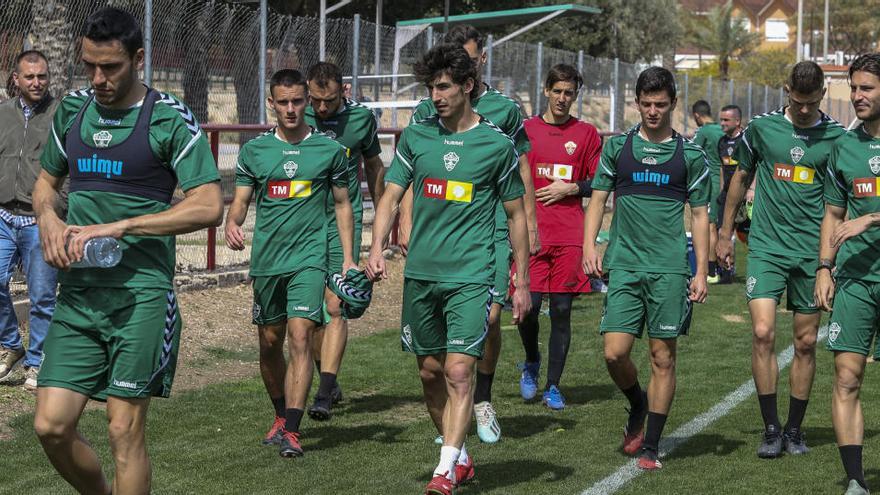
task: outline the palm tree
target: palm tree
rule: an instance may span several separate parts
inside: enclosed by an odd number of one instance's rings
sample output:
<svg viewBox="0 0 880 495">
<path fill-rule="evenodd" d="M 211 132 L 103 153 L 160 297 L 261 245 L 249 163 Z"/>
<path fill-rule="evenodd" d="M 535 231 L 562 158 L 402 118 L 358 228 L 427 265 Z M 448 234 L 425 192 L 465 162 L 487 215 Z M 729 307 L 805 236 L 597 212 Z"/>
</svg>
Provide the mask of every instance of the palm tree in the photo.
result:
<svg viewBox="0 0 880 495">
<path fill-rule="evenodd" d="M 749 33 L 739 17 L 733 17 L 733 4 L 730 0 L 723 5 L 716 7 L 709 11 L 707 16 L 692 20 L 689 26 L 689 38 L 699 49 L 716 54 L 720 76 L 724 80 L 729 79 L 730 63 L 731 58 L 741 58 L 756 49 L 760 41 L 760 33 Z"/>
</svg>

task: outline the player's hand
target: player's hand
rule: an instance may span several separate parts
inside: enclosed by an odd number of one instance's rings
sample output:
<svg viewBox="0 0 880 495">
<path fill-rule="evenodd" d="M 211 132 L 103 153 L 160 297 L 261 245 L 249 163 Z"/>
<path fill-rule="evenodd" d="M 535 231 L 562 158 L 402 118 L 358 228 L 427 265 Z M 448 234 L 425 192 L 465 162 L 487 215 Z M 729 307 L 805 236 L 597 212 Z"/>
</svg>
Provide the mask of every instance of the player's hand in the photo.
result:
<svg viewBox="0 0 880 495">
<path fill-rule="evenodd" d="M 540 239 L 537 230 L 529 230 L 529 254 L 533 256 L 539 253 L 541 247 Z"/>
<path fill-rule="evenodd" d="M 44 215 L 39 218 L 38 223 L 38 228 L 43 255 L 44 259 L 49 265 L 59 269 L 67 269 L 71 262 L 66 250 L 66 240 L 65 233 L 68 226 L 56 216 L 52 215 Z"/>
<path fill-rule="evenodd" d="M 603 275 L 602 270 L 602 259 L 594 247 L 583 251 L 582 267 L 585 274 L 594 278 L 602 278 Z"/>
<path fill-rule="evenodd" d="M 846 240 L 859 235 L 866 231 L 871 225 L 871 217 L 866 215 L 842 223 L 836 228 L 831 237 L 831 246 L 834 248 L 839 248 Z"/>
<path fill-rule="evenodd" d="M 816 278 L 814 288 L 814 302 L 816 307 L 829 312 L 833 310 L 832 306 L 834 294 L 834 282 L 829 269 L 821 269 L 816 274 Z"/>
<path fill-rule="evenodd" d="M 704 303 L 707 297 L 707 293 L 708 293 L 706 276 L 698 273 L 691 281 L 689 287 L 689 298 L 692 302 L 699 303 Z"/>
<path fill-rule="evenodd" d="M 227 247 L 233 250 L 239 251 L 245 249 L 245 238 L 243 229 L 233 221 L 227 221 L 224 230 L 224 237 Z"/>
<path fill-rule="evenodd" d="M 366 270 L 367 277 L 372 281 L 375 282 L 387 277 L 386 270 L 386 261 L 381 250 L 377 249 L 372 249 L 367 263 Z"/>
<path fill-rule="evenodd" d="M 80 226 L 72 225 L 67 227 L 64 232 L 65 239 L 68 239 L 67 246 L 67 252 L 70 262 L 77 262 L 81 260 L 84 254 L 84 247 L 86 242 L 92 238 L 103 237 L 112 237 L 118 239 L 122 237 L 125 231 L 125 220 L 117 222 L 84 226 Z"/>
<path fill-rule="evenodd" d="M 730 236 L 723 235 L 719 231 L 718 239 L 716 245 L 716 256 L 719 263 L 724 269 L 732 269 L 733 261 L 733 244 Z"/>
<path fill-rule="evenodd" d="M 551 176 L 544 176 L 550 183 L 550 184 L 535 191 L 536 200 L 542 202 L 545 206 L 549 206 L 567 197 L 577 193 L 577 184 L 566 182 L 562 179 L 555 178 Z"/>
<path fill-rule="evenodd" d="M 521 284 L 516 285 L 512 298 L 512 321 L 514 324 L 518 324 L 527 316 L 531 309 L 531 299 L 528 284 L 526 281 L 525 285 Z"/>
<path fill-rule="evenodd" d="M 410 239 L 411 230 L 412 226 L 410 222 L 399 221 L 398 240 L 398 245 L 402 253 L 405 257 L 408 253 L 408 246 Z"/>
<path fill-rule="evenodd" d="M 747 189 L 744 198 L 747 203 L 749 202 L 753 202 L 754 200 L 755 194 L 755 190 L 753 189 Z"/>
<path fill-rule="evenodd" d="M 355 260 L 345 260 L 343 261 L 342 270 L 342 275 L 344 276 L 350 269 L 359 270 L 359 268 L 358 264 L 353 261 Z"/>
</svg>

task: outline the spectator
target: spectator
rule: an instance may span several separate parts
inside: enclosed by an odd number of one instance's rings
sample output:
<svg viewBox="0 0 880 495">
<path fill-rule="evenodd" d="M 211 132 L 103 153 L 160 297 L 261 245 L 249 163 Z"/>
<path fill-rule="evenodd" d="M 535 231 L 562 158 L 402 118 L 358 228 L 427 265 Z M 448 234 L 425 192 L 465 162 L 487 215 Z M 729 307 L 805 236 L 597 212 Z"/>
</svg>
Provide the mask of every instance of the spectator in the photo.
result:
<svg viewBox="0 0 880 495">
<path fill-rule="evenodd" d="M 0 145 L 5 151 L 0 158 L 0 213 L 0 382 L 7 381 L 12 377 L 12 371 L 23 361 L 25 369 L 25 388 L 35 391 L 37 375 L 42 358 L 42 345 L 54 310 L 56 295 L 56 270 L 44 262 L 32 202 L 32 191 L 40 169 L 39 159 L 50 129 L 57 102 L 49 93 L 49 72 L 47 58 L 40 51 L 28 50 L 18 55 L 12 75 L 15 96 L 0 104 Z M 9 290 L 10 279 L 15 267 L 20 264 L 24 270 L 30 302 L 28 347 L 25 352 Z"/>
</svg>

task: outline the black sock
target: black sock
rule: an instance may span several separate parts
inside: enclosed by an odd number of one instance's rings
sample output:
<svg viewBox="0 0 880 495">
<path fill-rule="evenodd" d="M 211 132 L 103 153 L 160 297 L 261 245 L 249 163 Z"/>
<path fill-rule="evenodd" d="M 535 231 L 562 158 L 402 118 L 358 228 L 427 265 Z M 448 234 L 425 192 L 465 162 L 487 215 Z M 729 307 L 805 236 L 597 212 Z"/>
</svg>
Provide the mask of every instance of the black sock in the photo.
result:
<svg viewBox="0 0 880 495">
<path fill-rule="evenodd" d="M 708 264 L 708 275 L 711 277 L 716 275 L 718 271 L 718 266 L 716 261 L 709 261 Z"/>
<path fill-rule="evenodd" d="M 518 328 L 525 353 L 527 363 L 535 363 L 540 362 L 540 353 L 538 347 L 539 323 L 538 319 L 540 311 L 542 299 L 542 293 L 531 292 L 532 309 L 518 325 Z"/>
<path fill-rule="evenodd" d="M 758 395 L 758 398 L 765 429 L 771 425 L 774 425 L 777 429 L 781 428 L 778 417 L 777 408 L 777 396 L 774 392 L 773 394 Z"/>
<path fill-rule="evenodd" d="M 634 385 L 627 389 L 622 390 L 623 393 L 629 401 L 631 410 L 634 412 L 644 410 L 648 405 L 643 403 L 643 392 L 637 379 Z"/>
<path fill-rule="evenodd" d="M 274 408 L 276 417 L 285 417 L 285 409 L 286 407 L 285 398 L 283 395 L 277 398 L 271 398 L 272 403 Z"/>
<path fill-rule="evenodd" d="M 790 403 L 787 422 L 785 426 L 786 431 L 796 430 L 800 429 L 804 418 L 808 400 L 802 400 L 790 395 Z"/>
<path fill-rule="evenodd" d="M 645 435 L 643 442 L 643 447 L 657 452 L 659 451 L 659 441 L 667 419 L 667 415 L 651 412 L 649 412 L 647 418 L 647 425 Z"/>
<path fill-rule="evenodd" d="M 567 358 L 571 337 L 571 330 L 570 319 L 573 294 L 550 293 L 550 305 L 551 332 L 549 343 L 549 359 L 546 386 L 547 390 L 552 385 L 558 386 Z"/>
<path fill-rule="evenodd" d="M 319 373 L 320 380 L 319 383 L 319 387 L 315 397 L 329 397 L 336 382 L 336 374 L 324 372 Z"/>
<path fill-rule="evenodd" d="M 295 433 L 299 432 L 300 425 L 303 415 L 304 411 L 301 409 L 287 408 L 285 414 L 285 430 L 289 432 Z"/>
<path fill-rule="evenodd" d="M 867 486 L 864 477 L 862 459 L 862 445 L 845 445 L 839 447 L 839 453 L 848 479 L 857 481 L 861 486 L 867 490 Z"/>
<path fill-rule="evenodd" d="M 495 375 L 494 373 L 488 374 L 484 374 L 478 371 L 476 373 L 476 382 L 474 392 L 474 403 L 487 402 L 491 402 L 491 390 Z"/>
</svg>

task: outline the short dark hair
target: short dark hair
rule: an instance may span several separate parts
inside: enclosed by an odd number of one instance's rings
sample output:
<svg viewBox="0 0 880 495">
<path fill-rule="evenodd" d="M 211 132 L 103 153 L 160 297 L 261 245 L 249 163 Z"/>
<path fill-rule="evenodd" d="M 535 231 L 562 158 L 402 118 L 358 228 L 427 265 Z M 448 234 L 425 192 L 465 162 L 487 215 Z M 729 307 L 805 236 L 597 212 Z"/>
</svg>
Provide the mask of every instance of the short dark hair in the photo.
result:
<svg viewBox="0 0 880 495">
<path fill-rule="evenodd" d="M 82 30 L 83 37 L 95 42 L 106 42 L 117 40 L 123 45 L 129 55 L 133 57 L 139 49 L 143 48 L 143 37 L 141 29 L 136 19 L 129 13 L 121 9 L 113 7 L 104 7 L 90 15 L 86 20 Z"/>
<path fill-rule="evenodd" d="M 692 106 L 692 113 L 702 116 L 706 116 L 711 117 L 711 108 L 710 104 L 706 101 L 701 99 L 695 102 Z"/>
<path fill-rule="evenodd" d="M 41 60 L 45 62 L 48 68 L 48 60 L 44 53 L 38 50 L 32 49 L 30 50 L 26 50 L 22 52 L 15 58 L 14 67 L 14 71 L 17 72 L 22 61 L 26 61 L 30 63 L 35 63 Z"/>
<path fill-rule="evenodd" d="M 870 53 L 866 54 L 863 54 L 857 57 L 851 64 L 849 69 L 848 76 L 851 80 L 854 73 L 858 71 L 868 72 L 880 78 L 880 53 Z"/>
<path fill-rule="evenodd" d="M 575 67 L 567 64 L 556 64 L 548 72 L 544 84 L 546 89 L 550 89 L 558 82 L 572 82 L 575 86 L 575 90 L 579 91 L 583 85 L 583 80 L 580 74 Z"/>
<path fill-rule="evenodd" d="M 423 55 L 422 59 L 416 62 L 413 67 L 416 79 L 427 86 L 431 84 L 444 74 L 448 74 L 455 84 L 464 85 L 470 79 L 476 81 L 477 77 L 475 65 L 467 53 L 461 45 L 449 43 L 443 43 L 435 46 Z M 475 98 L 477 92 L 475 87 L 470 93 L 471 99 Z"/>
<path fill-rule="evenodd" d="M 313 65 L 312 65 L 307 74 L 307 80 L 310 82 L 314 82 L 319 88 L 326 88 L 329 82 L 334 81 L 342 88 L 342 74 L 340 68 L 335 64 L 328 62 L 319 62 Z"/>
<path fill-rule="evenodd" d="M 482 51 L 485 40 L 481 32 L 471 25 L 463 24 L 457 24 L 449 29 L 449 31 L 443 36 L 442 43 L 453 43 L 462 46 L 469 41 L 475 41 L 478 50 Z"/>
<path fill-rule="evenodd" d="M 291 87 L 298 85 L 303 87 L 306 93 L 308 93 L 307 81 L 300 72 L 294 69 L 281 69 L 272 74 L 269 81 L 270 91 L 270 96 L 274 96 L 273 90 L 277 86 Z"/>
<path fill-rule="evenodd" d="M 666 91 L 673 101 L 676 97 L 676 89 L 674 77 L 670 71 L 662 67 L 654 66 L 642 71 L 638 77 L 636 85 L 636 97 L 638 98 L 644 93 L 653 93 L 662 91 Z"/>
<path fill-rule="evenodd" d="M 794 91 L 804 94 L 814 93 L 824 88 L 824 73 L 819 65 L 812 61 L 807 60 L 799 62 L 794 65 L 786 82 L 789 92 Z"/>
<path fill-rule="evenodd" d="M 741 108 L 737 105 L 733 104 L 732 104 L 722 107 L 721 112 L 730 111 L 736 111 L 737 115 L 737 118 L 742 119 L 742 112 Z"/>
</svg>

